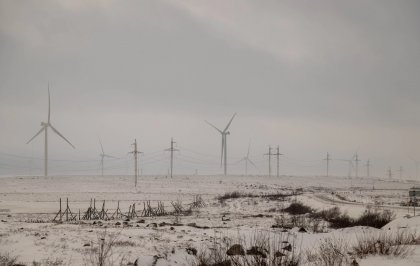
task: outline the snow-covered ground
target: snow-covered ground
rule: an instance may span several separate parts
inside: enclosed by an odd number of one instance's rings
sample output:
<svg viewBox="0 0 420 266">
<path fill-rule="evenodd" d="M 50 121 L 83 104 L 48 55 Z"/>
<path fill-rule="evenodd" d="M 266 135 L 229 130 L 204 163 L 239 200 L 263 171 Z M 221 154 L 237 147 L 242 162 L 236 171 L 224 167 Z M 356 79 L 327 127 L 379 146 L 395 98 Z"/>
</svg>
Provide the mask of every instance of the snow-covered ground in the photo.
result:
<svg viewBox="0 0 420 266">
<path fill-rule="evenodd" d="M 204 248 L 216 238 L 249 236 L 256 232 L 266 232 L 270 234 L 280 234 L 280 229 L 272 228 L 276 217 L 280 215 L 279 211 L 290 203 L 281 200 L 264 197 L 244 197 L 233 199 L 221 203 L 215 198 L 227 192 L 237 191 L 251 195 L 296 194 L 292 198 L 319 210 L 337 206 L 351 216 L 358 217 L 369 205 L 379 209 L 389 209 L 395 212 L 396 219 L 382 229 L 358 227 L 335 230 L 327 229 L 325 233 L 299 232 L 292 230 L 287 234 L 292 235 L 301 250 L 313 249 L 324 238 L 333 237 L 346 239 L 349 243 L 362 234 L 404 229 L 415 230 L 420 228 L 420 217 L 406 218 L 408 211 L 411 216 L 413 211 L 399 205 L 407 200 L 408 188 L 418 184 L 414 182 L 362 178 L 281 176 L 280 178 L 263 176 L 176 176 L 172 179 L 164 176 L 140 176 L 137 188 L 133 187 L 133 176 L 58 176 L 54 177 L 6 177 L 0 179 L 0 253 L 9 253 L 18 257 L 19 261 L 29 264 L 36 261 L 51 265 L 55 262 L 65 265 L 82 265 L 89 264 L 91 250 L 106 229 L 107 233 L 117 235 L 117 241 L 113 253 L 129 262 L 140 261 L 140 265 L 151 265 L 155 260 L 158 265 L 187 265 L 192 256 L 185 252 L 187 247 Z M 191 215 L 176 217 L 172 215 L 153 217 L 141 217 L 130 220 L 124 224 L 124 220 L 112 220 L 99 223 L 91 221 L 64 223 L 55 223 L 51 222 L 59 208 L 59 198 L 63 200 L 63 210 L 67 197 L 72 212 L 78 214 L 79 210 L 83 213 L 90 205 L 91 199 L 96 199 L 96 208 L 102 208 L 103 201 L 108 214 L 112 216 L 118 204 L 125 214 L 131 204 L 136 203 L 138 213 L 142 212 L 145 201 L 150 201 L 151 207 L 157 207 L 158 202 L 162 202 L 168 212 L 172 210 L 171 202 L 181 202 L 185 206 L 192 202 L 196 195 L 201 195 L 207 205 L 194 211 Z M 420 247 L 415 245 L 414 253 L 406 258 L 367 257 L 358 262 L 362 265 L 420 265 Z M 175 221 L 183 225 L 174 226 Z"/>
</svg>

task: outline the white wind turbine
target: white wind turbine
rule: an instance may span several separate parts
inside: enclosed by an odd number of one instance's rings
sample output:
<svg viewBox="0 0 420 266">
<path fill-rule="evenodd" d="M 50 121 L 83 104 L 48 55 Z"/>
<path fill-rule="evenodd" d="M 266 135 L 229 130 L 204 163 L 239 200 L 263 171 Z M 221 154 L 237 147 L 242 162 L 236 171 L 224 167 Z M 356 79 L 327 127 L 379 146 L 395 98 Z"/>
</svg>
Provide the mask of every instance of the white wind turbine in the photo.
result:
<svg viewBox="0 0 420 266">
<path fill-rule="evenodd" d="M 101 157 L 101 174 L 103 177 L 104 173 L 104 158 L 116 158 L 116 157 L 109 155 L 105 154 L 104 151 L 102 143 L 100 138 L 99 137 L 99 141 L 101 148 L 102 153 L 98 155 Z"/>
<path fill-rule="evenodd" d="M 28 144 L 40 134 L 44 131 L 45 135 L 44 157 L 44 176 L 48 176 L 48 128 L 49 128 L 63 139 L 70 145 L 74 148 L 76 148 L 56 129 L 55 129 L 51 123 L 50 118 L 50 98 L 49 83 L 48 86 L 48 118 L 47 122 L 41 122 L 41 129 L 26 143 Z"/>
<path fill-rule="evenodd" d="M 227 125 L 223 131 L 219 129 L 215 126 L 207 121 L 204 121 L 218 131 L 222 136 L 221 158 L 221 167 L 224 162 L 224 174 L 226 177 L 227 173 L 227 135 L 231 134 L 230 133 L 228 130 L 230 125 L 231 125 L 232 121 L 236 115 L 236 112 L 232 117 Z"/>
<path fill-rule="evenodd" d="M 240 160 L 239 162 L 240 162 L 244 161 L 245 163 L 245 174 L 247 177 L 248 173 L 248 163 L 249 163 L 257 169 L 259 168 L 249 159 L 250 148 L 251 142 L 249 142 L 248 148 L 247 155 Z"/>
</svg>

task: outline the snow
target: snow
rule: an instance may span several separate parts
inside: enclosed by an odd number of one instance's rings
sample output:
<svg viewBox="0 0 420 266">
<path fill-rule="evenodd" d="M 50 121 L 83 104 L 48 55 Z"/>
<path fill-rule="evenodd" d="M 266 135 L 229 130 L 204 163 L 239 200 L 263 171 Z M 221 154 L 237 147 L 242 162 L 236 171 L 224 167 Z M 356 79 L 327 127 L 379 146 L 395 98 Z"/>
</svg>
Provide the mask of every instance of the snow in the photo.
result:
<svg viewBox="0 0 420 266">
<path fill-rule="evenodd" d="M 313 176 L 300 177 L 294 176 L 271 177 L 263 176 L 176 176 L 172 179 L 164 176 L 140 176 L 138 188 L 133 188 L 133 176 L 54 176 L 52 177 L 8 177 L 0 179 L 0 219 L 6 222 L 0 222 L 0 253 L 8 252 L 19 257 L 18 261 L 30 264 L 34 261 L 63 261 L 64 265 L 84 265 L 89 256 L 90 247 L 84 245 L 98 242 L 98 236 L 106 229 L 109 234 L 116 234 L 122 245 L 115 247 L 114 253 L 123 256 L 126 261 L 133 262 L 137 259 L 144 265 L 151 265 L 158 255 L 157 265 L 188 265 L 187 260 L 193 258 L 184 251 L 189 245 L 199 249 L 212 242 L 214 238 L 227 236 L 248 238 L 257 231 L 263 231 L 273 235 L 280 235 L 280 229 L 271 228 L 276 216 L 280 215 L 279 210 L 287 206 L 288 202 L 260 197 L 249 197 L 227 200 L 222 204 L 215 198 L 227 192 L 238 191 L 255 195 L 264 195 L 277 193 L 290 194 L 301 189 L 302 194 L 291 197 L 319 210 L 337 206 L 342 210 L 355 217 L 361 214 L 368 204 L 376 208 L 394 210 L 397 218 L 381 229 L 358 227 L 330 230 L 325 233 L 300 233 L 297 228 L 291 230 L 291 235 L 301 250 L 312 249 L 323 239 L 331 237 L 344 239 L 350 244 L 360 235 L 407 228 L 414 230 L 420 228 L 420 216 L 407 218 L 408 209 L 397 204 L 406 199 L 406 195 L 413 182 L 394 181 L 364 178 L 319 177 Z M 67 223 L 59 224 L 50 222 L 59 207 L 58 200 L 62 197 L 64 209 L 67 197 L 71 210 L 75 213 L 86 210 L 89 206 L 91 199 L 96 199 L 96 207 L 100 209 L 104 200 L 109 213 L 113 213 L 119 200 L 120 208 L 126 213 L 130 204 L 136 203 L 138 212 L 142 210 L 144 201 L 149 200 L 154 208 L 160 200 L 169 211 L 172 201 L 181 200 L 185 206 L 192 201 L 195 195 L 201 195 L 208 205 L 196 211 L 190 216 L 180 217 L 182 226 L 173 226 L 167 225 L 154 228 L 148 225 L 152 223 L 174 223 L 175 216 L 149 217 L 143 218 L 146 223 L 136 223 L 141 218 L 132 220 L 126 225 L 116 225 L 116 220 L 104 221 L 102 225 L 87 221 L 79 223 Z M 419 247 L 416 246 L 415 253 L 407 258 L 390 260 L 382 257 L 369 257 L 361 260 L 359 265 L 387 265 L 391 260 L 393 265 L 420 265 Z M 209 227 L 208 229 L 192 227 L 189 223 Z M 374 182 L 376 190 L 371 190 Z M 41 223 L 33 221 L 48 221 Z"/>
</svg>

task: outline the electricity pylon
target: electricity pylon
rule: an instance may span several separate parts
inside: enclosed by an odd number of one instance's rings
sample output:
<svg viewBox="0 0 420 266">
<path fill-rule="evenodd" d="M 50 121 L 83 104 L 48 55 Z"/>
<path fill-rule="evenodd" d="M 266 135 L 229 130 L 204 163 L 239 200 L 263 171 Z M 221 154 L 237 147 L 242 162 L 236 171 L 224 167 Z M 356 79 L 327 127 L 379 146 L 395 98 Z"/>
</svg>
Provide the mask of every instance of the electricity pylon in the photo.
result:
<svg viewBox="0 0 420 266">
<path fill-rule="evenodd" d="M 137 155 L 143 153 L 139 151 L 138 150 L 136 138 L 134 142 L 132 145 L 134 146 L 134 150 L 131 152 L 134 156 L 134 174 L 135 178 L 134 183 L 135 181 L 135 187 L 137 187 L 138 170 L 138 159 Z"/>
<path fill-rule="evenodd" d="M 170 176 L 172 179 L 173 175 L 173 152 L 175 151 L 179 151 L 179 149 L 174 148 L 174 144 L 177 143 L 173 141 L 173 138 L 171 138 L 171 144 L 170 148 L 166 149 L 165 150 L 165 151 L 169 151 L 171 152 L 170 161 Z"/>
</svg>

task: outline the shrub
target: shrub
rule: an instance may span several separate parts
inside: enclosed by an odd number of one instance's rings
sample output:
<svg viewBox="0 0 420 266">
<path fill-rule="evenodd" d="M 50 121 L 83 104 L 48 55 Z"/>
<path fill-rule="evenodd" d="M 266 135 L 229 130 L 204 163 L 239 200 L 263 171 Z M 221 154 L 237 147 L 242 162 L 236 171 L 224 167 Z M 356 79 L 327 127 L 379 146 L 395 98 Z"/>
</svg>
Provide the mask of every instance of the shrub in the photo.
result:
<svg viewBox="0 0 420 266">
<path fill-rule="evenodd" d="M 234 191 L 232 192 L 227 192 L 223 195 L 218 196 L 217 199 L 220 201 L 218 202 L 223 202 L 229 199 L 235 199 L 245 197 L 252 197 L 255 195 L 242 193 L 238 191 Z"/>
<path fill-rule="evenodd" d="M 388 210 L 384 210 L 383 212 L 375 211 L 370 210 L 372 209 L 366 209 L 362 215 L 355 221 L 355 225 L 364 226 L 369 226 L 377 228 L 381 228 L 385 225 L 387 224 L 395 218 L 395 214 L 392 212 Z"/>
<path fill-rule="evenodd" d="M 363 214 L 357 219 L 353 219 L 345 213 L 341 213 L 340 209 L 337 207 L 333 207 L 333 208 L 312 213 L 310 217 L 315 219 L 318 218 L 322 219 L 330 223 L 330 227 L 335 229 L 356 226 L 368 226 L 377 228 L 381 228 L 395 218 L 395 214 L 389 210 L 385 210 L 381 212 L 376 210 L 374 211 L 369 208 L 365 210 Z"/>
<path fill-rule="evenodd" d="M 105 230 L 97 235 L 97 242 L 91 243 L 89 253 L 87 258 L 85 258 L 86 261 L 85 265 L 100 266 L 104 266 L 123 265 L 125 260 L 123 256 L 114 254 L 114 249 L 118 239 L 119 234 L 110 234 Z"/>
<path fill-rule="evenodd" d="M 15 264 L 16 264 L 17 260 L 17 256 L 11 256 L 10 254 L 6 253 L 2 254 L 0 254 L 0 265 L 3 266 L 11 266 Z"/>
<path fill-rule="evenodd" d="M 297 215 L 309 213 L 313 212 L 313 209 L 310 207 L 299 202 L 293 202 L 287 208 L 283 209 L 286 212 L 292 215 Z"/>
<path fill-rule="evenodd" d="M 368 255 L 391 255 L 397 257 L 405 257 L 413 252 L 414 248 L 413 244 L 415 244 L 416 234 L 411 232 L 401 230 L 396 232 L 397 233 L 382 232 L 374 234 L 367 234 L 361 235 L 357 237 L 357 241 L 355 245 L 352 250 L 353 254 L 361 258 L 362 258 Z"/>
<path fill-rule="evenodd" d="M 348 247 L 347 242 L 342 239 L 326 238 L 313 250 L 307 251 L 306 255 L 306 259 L 309 265 L 318 266 L 340 266 L 349 264 L 349 258 L 347 254 Z"/>
</svg>

